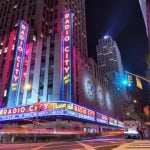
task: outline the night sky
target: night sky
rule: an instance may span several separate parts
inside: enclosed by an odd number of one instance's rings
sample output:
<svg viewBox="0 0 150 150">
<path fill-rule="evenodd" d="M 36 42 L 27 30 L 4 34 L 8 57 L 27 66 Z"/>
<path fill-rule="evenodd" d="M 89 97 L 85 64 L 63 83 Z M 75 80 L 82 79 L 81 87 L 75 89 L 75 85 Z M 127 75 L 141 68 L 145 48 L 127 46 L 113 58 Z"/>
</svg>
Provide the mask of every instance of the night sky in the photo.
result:
<svg viewBox="0 0 150 150">
<path fill-rule="evenodd" d="M 98 39 L 103 37 L 105 35 L 111 35 L 114 40 L 116 40 L 117 43 L 121 53 L 123 65 L 125 70 L 141 75 L 145 75 L 146 67 L 145 56 L 148 50 L 148 45 L 145 26 L 144 27 L 144 22 L 138 1 L 139 0 L 85 0 L 86 2 L 86 8 L 87 26 L 88 48 L 89 52 L 89 56 L 92 56 L 96 61 L 96 46 L 98 43 Z"/>
</svg>

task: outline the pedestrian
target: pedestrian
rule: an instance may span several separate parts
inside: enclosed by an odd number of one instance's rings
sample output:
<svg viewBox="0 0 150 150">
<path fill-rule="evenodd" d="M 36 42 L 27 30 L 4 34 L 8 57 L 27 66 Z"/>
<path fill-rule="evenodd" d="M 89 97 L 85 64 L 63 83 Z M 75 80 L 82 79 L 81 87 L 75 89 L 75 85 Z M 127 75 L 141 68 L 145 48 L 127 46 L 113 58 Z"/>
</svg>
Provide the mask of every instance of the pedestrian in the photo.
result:
<svg viewBox="0 0 150 150">
<path fill-rule="evenodd" d="M 139 132 L 140 139 L 143 139 L 144 138 L 142 128 L 141 129 L 138 125 L 137 130 L 138 134 Z"/>
<path fill-rule="evenodd" d="M 137 131 L 139 135 L 139 138 L 141 138 L 141 133 L 139 125 L 137 127 Z"/>
<path fill-rule="evenodd" d="M 150 141 L 150 126 L 148 129 L 148 137 Z"/>
<path fill-rule="evenodd" d="M 142 129 L 141 128 L 139 132 L 140 132 L 141 139 L 144 139 L 144 137 Z"/>
<path fill-rule="evenodd" d="M 142 135 L 142 139 L 146 138 L 145 137 L 145 128 L 144 127 L 142 128 L 141 129 L 142 134 L 141 132 Z"/>
</svg>

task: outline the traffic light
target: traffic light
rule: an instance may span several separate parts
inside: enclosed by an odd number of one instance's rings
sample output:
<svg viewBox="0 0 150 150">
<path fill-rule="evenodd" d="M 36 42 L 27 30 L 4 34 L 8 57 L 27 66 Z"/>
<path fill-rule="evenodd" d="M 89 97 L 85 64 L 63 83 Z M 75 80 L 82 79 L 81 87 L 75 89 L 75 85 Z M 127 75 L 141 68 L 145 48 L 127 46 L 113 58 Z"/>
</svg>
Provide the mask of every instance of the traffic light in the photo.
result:
<svg viewBox="0 0 150 150">
<path fill-rule="evenodd" d="M 126 75 L 121 81 L 121 85 L 124 86 L 126 86 L 131 87 L 131 83 L 128 77 Z"/>
<path fill-rule="evenodd" d="M 142 90 L 142 83 L 140 79 L 136 76 L 136 84 L 138 88 Z"/>
<path fill-rule="evenodd" d="M 123 79 L 122 82 L 122 84 L 126 86 L 127 84 L 128 86 L 128 80 L 127 79 Z"/>
</svg>

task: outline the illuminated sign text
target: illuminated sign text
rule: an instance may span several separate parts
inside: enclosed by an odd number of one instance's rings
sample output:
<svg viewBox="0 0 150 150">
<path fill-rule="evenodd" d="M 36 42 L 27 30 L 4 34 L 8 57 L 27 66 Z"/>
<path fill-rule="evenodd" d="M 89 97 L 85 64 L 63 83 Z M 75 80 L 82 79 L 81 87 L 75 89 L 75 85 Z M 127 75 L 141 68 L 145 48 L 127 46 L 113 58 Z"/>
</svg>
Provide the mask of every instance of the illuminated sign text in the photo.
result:
<svg viewBox="0 0 150 150">
<path fill-rule="evenodd" d="M 120 121 L 107 116 L 89 109 L 75 104 L 70 102 L 60 101 L 56 102 L 51 102 L 41 103 L 41 108 L 43 108 L 39 111 L 36 104 L 32 105 L 20 106 L 22 107 L 4 108 L 0 109 L 0 122 L 6 121 L 9 120 L 15 120 L 20 119 L 37 117 L 37 110 L 38 112 L 38 116 L 68 116 L 78 118 L 85 120 L 89 120 L 94 122 L 101 123 L 109 124 L 114 126 L 123 127 L 123 122 Z M 118 122 L 118 125 L 113 122 Z"/>
<path fill-rule="evenodd" d="M 12 75 L 11 80 L 10 86 L 9 90 L 8 101 L 7 105 L 8 107 L 17 106 L 18 102 L 18 100 L 20 89 L 22 74 L 23 67 L 24 61 L 25 51 L 27 38 L 28 28 L 27 22 L 26 24 L 24 21 L 20 21 L 20 24 L 18 30 L 18 34 L 16 38 L 15 52 L 14 59 L 14 63 Z M 13 98 L 13 102 L 12 100 Z"/>
<path fill-rule="evenodd" d="M 71 101 L 72 93 L 72 62 L 72 15 L 71 10 L 65 10 L 63 14 L 62 25 L 62 100 L 67 100 Z"/>
<path fill-rule="evenodd" d="M 96 113 L 97 122 L 108 124 L 108 116 L 98 113 Z"/>
<path fill-rule="evenodd" d="M 14 70 L 13 80 L 12 85 L 12 90 L 16 90 L 18 82 L 18 81 L 20 70 L 21 61 L 22 53 L 24 49 L 24 44 L 23 46 L 24 42 L 24 41 L 26 37 L 25 33 L 26 35 L 25 31 L 26 33 L 26 26 L 23 24 L 22 23 L 20 30 L 20 35 L 18 40 L 17 53 L 16 62 Z"/>
</svg>

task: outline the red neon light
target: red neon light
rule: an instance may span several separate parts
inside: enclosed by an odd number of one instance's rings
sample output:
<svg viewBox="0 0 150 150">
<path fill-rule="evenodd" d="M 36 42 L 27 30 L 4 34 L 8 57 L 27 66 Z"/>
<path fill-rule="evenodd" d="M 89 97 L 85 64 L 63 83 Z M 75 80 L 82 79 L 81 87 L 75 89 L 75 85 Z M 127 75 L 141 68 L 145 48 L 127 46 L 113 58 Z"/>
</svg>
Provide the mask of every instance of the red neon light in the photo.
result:
<svg viewBox="0 0 150 150">
<path fill-rule="evenodd" d="M 94 117 L 95 116 L 95 112 L 89 110 L 83 107 L 75 105 L 73 105 L 73 110 L 76 112 L 90 116 Z"/>
<path fill-rule="evenodd" d="M 15 133 L 20 134 L 24 134 L 28 133 L 33 134 L 35 133 L 40 134 L 68 134 L 66 135 L 73 134 L 85 134 L 85 131 L 81 130 L 77 130 L 69 129 L 65 130 L 57 129 L 53 130 L 55 129 L 47 129 L 39 128 L 23 127 L 15 127 L 11 128 L 6 128 L 0 129 L 0 133 L 11 134 L 17 134 Z"/>
<path fill-rule="evenodd" d="M 103 115 L 101 117 L 102 120 L 108 121 L 108 117 Z"/>
<path fill-rule="evenodd" d="M 70 80 L 69 72 L 70 70 L 70 65 L 69 67 L 70 61 L 69 55 L 70 51 L 70 48 L 69 43 L 71 39 L 70 38 L 70 34 L 69 36 L 70 32 L 70 19 L 69 21 L 70 17 L 71 17 L 69 13 L 66 13 L 64 19 L 65 19 L 64 28 L 65 29 L 64 34 L 64 40 L 65 44 L 63 45 L 65 45 L 64 52 L 64 80 L 66 85 Z"/>
<path fill-rule="evenodd" d="M 19 38 L 19 43 L 17 49 L 18 51 L 16 59 L 16 63 L 14 73 L 12 87 L 13 92 L 15 89 L 16 91 L 17 85 L 17 84 L 19 76 L 19 72 L 20 68 L 19 69 L 20 65 L 21 57 L 23 49 L 23 45 L 25 37 L 26 26 L 23 24 L 22 24 Z"/>
<path fill-rule="evenodd" d="M 114 119 L 109 117 L 109 122 L 114 123 Z"/>
</svg>

